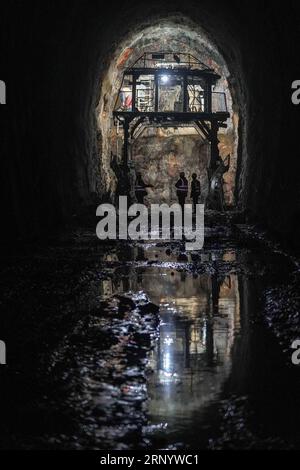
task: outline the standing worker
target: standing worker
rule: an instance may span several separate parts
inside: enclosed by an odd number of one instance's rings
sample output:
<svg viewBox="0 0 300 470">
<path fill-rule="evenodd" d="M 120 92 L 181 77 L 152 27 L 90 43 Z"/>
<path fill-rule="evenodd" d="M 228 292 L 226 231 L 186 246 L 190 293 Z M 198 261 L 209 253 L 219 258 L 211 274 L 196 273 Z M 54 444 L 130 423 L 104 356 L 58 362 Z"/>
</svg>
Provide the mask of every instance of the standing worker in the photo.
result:
<svg viewBox="0 0 300 470">
<path fill-rule="evenodd" d="M 197 178 L 197 176 L 195 173 L 192 175 L 191 192 L 191 196 L 193 203 L 193 213 L 196 213 L 196 207 L 199 202 L 199 200 L 201 193 L 201 187 L 200 182 Z"/>
<path fill-rule="evenodd" d="M 177 195 L 179 204 L 181 207 L 183 212 L 186 198 L 188 194 L 188 181 L 185 176 L 185 173 L 183 172 L 181 173 L 180 174 L 180 178 L 175 185 L 177 189 Z"/>
<path fill-rule="evenodd" d="M 230 170 L 230 165 L 231 155 L 228 155 L 224 161 L 220 158 L 217 162 L 215 170 L 211 177 L 210 184 L 210 188 L 208 200 L 208 205 L 210 209 L 221 211 L 224 211 L 224 205 L 225 207 L 224 198 L 224 191 L 223 186 L 224 184 L 223 175 Z"/>
</svg>

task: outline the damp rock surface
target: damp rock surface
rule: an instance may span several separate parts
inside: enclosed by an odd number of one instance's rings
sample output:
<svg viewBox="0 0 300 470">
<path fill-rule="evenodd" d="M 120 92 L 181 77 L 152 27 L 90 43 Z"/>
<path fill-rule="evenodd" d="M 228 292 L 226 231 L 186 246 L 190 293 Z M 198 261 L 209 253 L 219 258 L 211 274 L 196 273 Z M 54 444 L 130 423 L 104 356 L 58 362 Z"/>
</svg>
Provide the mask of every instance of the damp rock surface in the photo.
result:
<svg viewBox="0 0 300 470">
<path fill-rule="evenodd" d="M 297 261 L 269 242 L 265 233 L 253 237 L 249 226 L 242 225 L 238 214 L 219 215 L 209 214 L 207 221 L 205 245 L 201 252 L 186 252 L 182 242 L 151 241 L 100 243 L 91 229 L 74 227 L 38 249 L 28 246 L 17 254 L 7 251 L 3 257 L 0 278 L 3 295 L 1 299 L 1 331 L 8 345 L 8 366 L 0 367 L 1 448 L 46 449 L 226 449 L 298 448 L 299 369 L 292 365 L 289 347 L 298 335 L 299 275 Z"/>
</svg>

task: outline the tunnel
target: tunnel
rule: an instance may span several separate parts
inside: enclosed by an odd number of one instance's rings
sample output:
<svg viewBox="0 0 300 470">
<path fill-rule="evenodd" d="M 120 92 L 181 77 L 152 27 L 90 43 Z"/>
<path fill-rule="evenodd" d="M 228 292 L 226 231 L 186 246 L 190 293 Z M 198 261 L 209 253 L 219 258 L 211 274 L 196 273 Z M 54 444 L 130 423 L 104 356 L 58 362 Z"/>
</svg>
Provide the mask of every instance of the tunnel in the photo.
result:
<svg viewBox="0 0 300 470">
<path fill-rule="evenodd" d="M 61 8 L 58 16 L 51 1 L 44 12 L 40 13 L 35 9 L 35 16 L 18 8 L 16 12 L 19 33 L 25 40 L 4 46 L 3 66 L 10 81 L 10 105 L 4 125 L 9 127 L 4 144 L 7 156 L 2 187 L 4 191 L 8 220 L 6 234 L 24 237 L 36 236 L 67 220 L 77 208 L 90 204 L 96 198 L 108 198 L 113 189 L 113 185 L 104 133 L 105 119 L 98 125 L 101 90 L 109 86 L 109 68 L 117 65 L 118 55 L 127 42 L 128 47 L 142 34 L 151 36 L 151 28 L 157 28 L 173 15 L 179 36 L 186 31 L 194 32 L 200 29 L 207 38 L 207 42 L 224 61 L 228 69 L 228 84 L 238 119 L 238 146 L 236 150 L 237 165 L 234 202 L 251 217 L 263 223 L 276 233 L 296 239 L 294 221 L 298 213 L 294 166 L 295 120 L 284 117 L 288 109 L 280 113 L 275 112 L 283 105 L 290 107 L 290 100 L 282 97 L 288 95 L 293 78 L 289 77 L 291 46 L 297 39 L 297 29 L 288 34 L 290 17 L 279 22 L 276 9 L 263 10 L 270 20 L 267 25 L 250 5 L 242 12 L 234 3 L 228 8 L 221 5 L 216 10 L 204 2 L 200 9 L 191 1 L 185 7 L 175 4 L 153 4 L 144 8 L 134 3 L 129 9 L 121 5 L 116 16 L 91 3 L 85 6 L 76 1 L 71 8 Z M 2 23 L 9 22 L 9 7 L 2 18 Z M 22 148 L 16 148 L 16 135 L 22 142 Z M 30 134 L 34 128 L 36 137 L 31 143 Z M 13 25 L 8 25 L 9 34 L 14 35 Z M 74 30 L 80 32 L 80 39 L 74 36 Z M 193 38 L 187 38 L 188 43 L 192 47 Z M 286 165 L 281 165 L 284 153 Z M 26 160 L 21 157 L 23 151 L 27 156 Z M 35 112 L 29 111 L 29 102 Z M 21 22 L 24 14 L 28 21 Z M 283 90 L 279 97 L 276 90 Z M 17 125 L 22 118 L 23 125 Z M 22 81 L 19 74 L 22 70 Z"/>
<path fill-rule="evenodd" d="M 116 52 L 103 82 L 97 116 L 99 131 L 102 143 L 102 151 L 100 158 L 107 167 L 107 180 L 106 184 L 113 194 L 112 188 L 117 185 L 111 180 L 117 176 L 112 173 L 111 155 L 116 154 L 116 160 L 120 162 L 123 144 L 120 129 L 115 127 L 111 118 L 117 98 L 120 85 L 124 72 L 130 63 L 141 62 L 141 55 L 147 56 L 166 49 L 178 55 L 183 55 L 184 51 L 192 57 L 201 57 L 202 61 L 209 63 L 212 68 L 220 74 L 221 78 L 214 90 L 213 98 L 224 99 L 224 104 L 228 110 L 231 117 L 226 132 L 219 133 L 221 155 L 224 159 L 228 154 L 232 155 L 230 171 L 226 176 L 225 185 L 225 201 L 230 206 L 234 206 L 234 200 L 238 144 L 238 104 L 233 102 L 228 82 L 229 72 L 223 58 L 211 44 L 206 37 L 184 18 L 178 19 L 175 15 L 174 19 L 160 20 L 157 24 L 149 27 L 123 41 Z M 200 135 L 194 123 L 185 123 L 185 127 L 171 127 L 164 123 L 163 127 L 156 123 L 151 123 L 140 128 L 132 142 L 132 151 L 131 160 L 136 172 L 141 172 L 156 189 L 150 190 L 148 198 L 149 202 L 159 201 L 164 202 L 171 200 L 175 202 L 176 198 L 174 187 L 176 177 L 181 169 L 186 169 L 190 178 L 192 174 L 201 170 L 201 181 L 203 192 L 207 195 L 209 186 L 206 169 L 209 165 L 210 144 L 205 135 Z M 164 76 L 166 83 L 161 91 L 161 100 L 168 100 L 167 93 L 171 92 L 168 86 L 168 76 Z M 196 96 L 190 96 L 191 103 L 195 106 Z M 178 102 L 167 103 L 174 109 L 174 104 Z M 150 79 L 146 75 L 144 79 Z"/>
<path fill-rule="evenodd" d="M 95 1 L 47 2 L 13 0 L 2 8 L 0 23 L 1 35 L 0 78 L 5 87 L 5 104 L 1 105 L 1 199 L 2 203 L 1 282 L 3 289 L 0 342 L 6 350 L 0 365 L 1 448 L 127 450 L 201 448 L 205 449 L 300 448 L 297 429 L 299 368 L 288 366 L 291 343 L 299 338 L 299 216 L 298 149 L 299 111 L 291 101 L 291 87 L 300 65 L 294 46 L 300 42 L 298 2 L 290 0 L 286 6 L 265 2 L 210 2 L 206 0 L 116 1 L 110 5 Z M 116 205 L 124 172 L 125 132 L 115 114 L 124 111 L 126 93 L 133 94 L 131 81 L 123 82 L 128 70 L 149 53 L 156 61 L 171 54 L 175 61 L 183 55 L 195 58 L 207 70 L 219 77 L 212 89 L 213 96 L 222 95 L 228 115 L 217 130 L 217 153 L 222 162 L 230 155 L 230 164 L 223 181 L 224 208 L 205 212 L 205 244 L 202 251 L 187 252 L 183 242 L 96 240 L 96 211 L 99 204 Z M 177 203 L 179 173 L 184 171 L 189 181 L 195 172 L 201 184 L 201 204 L 209 199 L 212 141 L 193 121 L 168 123 L 149 119 L 146 126 L 136 126 L 130 140 L 128 174 L 133 200 L 137 174 L 141 173 L 147 184 L 147 205 Z M 173 87 L 172 112 L 182 105 L 178 76 Z M 157 86 L 162 97 L 170 77 L 164 75 Z M 146 89 L 149 74 L 137 76 L 140 89 Z M 192 111 L 192 97 L 188 94 L 186 111 Z"/>
</svg>

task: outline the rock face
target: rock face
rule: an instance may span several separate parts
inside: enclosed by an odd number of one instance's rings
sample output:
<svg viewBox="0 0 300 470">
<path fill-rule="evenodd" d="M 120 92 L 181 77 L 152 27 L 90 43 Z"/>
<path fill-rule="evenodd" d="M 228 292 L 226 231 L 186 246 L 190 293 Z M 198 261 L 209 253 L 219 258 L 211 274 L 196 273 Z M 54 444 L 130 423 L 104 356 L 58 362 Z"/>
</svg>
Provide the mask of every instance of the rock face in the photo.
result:
<svg viewBox="0 0 300 470">
<path fill-rule="evenodd" d="M 167 204 L 177 202 L 175 183 L 177 182 L 181 171 L 185 172 L 189 182 L 191 184 L 192 176 L 193 172 L 197 174 L 201 184 L 201 199 L 203 203 L 208 195 L 208 179 L 207 168 L 209 167 L 210 155 L 210 144 L 196 133 L 190 130 L 180 129 L 161 130 L 150 132 L 145 136 L 137 140 L 134 145 L 132 151 L 132 158 L 136 172 L 141 172 L 146 182 L 154 186 L 154 188 L 149 188 L 147 199 L 149 203 L 155 203 L 159 202 Z M 235 160 L 233 159 L 231 170 L 225 177 L 224 191 L 225 201 L 227 205 L 232 205 L 234 201 L 234 195 L 236 168 Z M 234 151 L 234 138 L 229 134 L 219 134 L 221 156 L 224 157 Z"/>
<path fill-rule="evenodd" d="M 172 203 L 177 202 L 175 183 L 177 182 L 181 171 L 185 171 L 187 177 L 190 183 L 192 174 L 196 172 L 200 180 L 204 197 L 207 193 L 208 188 L 207 169 L 209 151 L 208 144 L 198 136 L 191 135 L 179 136 L 172 136 L 170 132 L 169 136 L 161 136 L 154 135 L 142 138 L 137 141 L 133 150 L 133 159 L 135 166 L 137 172 L 141 172 L 146 182 L 154 186 L 154 188 L 149 188 L 147 200 L 151 203 Z"/>
<path fill-rule="evenodd" d="M 262 221 L 275 231 L 288 239 L 297 241 L 300 233 L 296 231 L 299 209 L 297 162 L 299 109 L 291 104 L 291 83 L 295 80 L 300 61 L 294 46 L 299 43 L 299 5 L 291 1 L 285 7 L 254 1 L 241 7 L 237 1 L 216 4 L 208 1 L 155 0 L 146 4 L 133 0 L 129 5 L 117 1 L 112 9 L 104 9 L 100 2 L 73 0 L 72 5 L 55 2 L 40 3 L 11 1 L 1 9 L 1 78 L 7 85 L 7 104 L 0 108 L 3 123 L 1 129 L 1 199 L 3 206 L 2 216 L 7 225 L 2 236 L 37 236 L 69 218 L 80 206 L 91 203 L 96 193 L 98 199 L 105 197 L 108 191 L 107 181 L 114 177 L 108 160 L 99 158 L 103 137 L 97 124 L 96 111 L 99 104 L 101 84 L 119 47 L 132 32 L 140 33 L 155 22 L 177 15 L 177 23 L 186 25 L 189 20 L 202 28 L 225 59 L 230 75 L 228 79 L 234 107 L 239 117 L 239 138 L 236 201 L 240 207 L 246 209 L 252 219 Z"/>
<path fill-rule="evenodd" d="M 97 119 L 102 146 L 99 150 L 103 169 L 105 184 L 113 194 L 115 187 L 114 176 L 118 179 L 118 171 L 113 175 L 108 165 L 112 154 L 122 158 L 123 138 L 123 130 L 116 126 L 111 117 L 116 104 L 119 100 L 119 91 L 123 78 L 123 74 L 126 69 L 141 59 L 142 55 L 166 50 L 178 53 L 190 54 L 217 72 L 221 77 L 214 88 L 213 101 L 214 106 L 222 106 L 225 97 L 230 117 L 227 121 L 227 130 L 222 129 L 219 136 L 221 156 L 225 158 L 229 152 L 232 156 L 230 175 L 227 175 L 225 190 L 226 203 L 233 206 L 237 163 L 238 139 L 238 120 L 233 117 L 238 115 L 229 84 L 230 74 L 225 60 L 200 26 L 187 19 L 183 22 L 179 20 L 178 15 L 172 15 L 167 18 L 156 19 L 141 31 L 134 29 L 121 42 L 111 59 L 110 65 L 101 82 L 101 96 L 97 112 Z M 136 130 L 134 139 L 130 140 L 133 167 L 148 177 L 155 186 L 155 191 L 149 190 L 148 202 L 153 203 L 161 201 L 168 203 L 176 201 L 174 171 L 185 170 L 191 176 L 193 172 L 197 173 L 203 184 L 203 199 L 205 199 L 208 191 L 207 171 L 209 164 L 209 148 L 203 143 L 204 137 L 191 127 L 164 128 L 160 126 L 148 126 Z M 166 86 L 159 94 L 159 110 L 173 110 L 176 102 L 180 101 L 180 87 Z"/>
</svg>

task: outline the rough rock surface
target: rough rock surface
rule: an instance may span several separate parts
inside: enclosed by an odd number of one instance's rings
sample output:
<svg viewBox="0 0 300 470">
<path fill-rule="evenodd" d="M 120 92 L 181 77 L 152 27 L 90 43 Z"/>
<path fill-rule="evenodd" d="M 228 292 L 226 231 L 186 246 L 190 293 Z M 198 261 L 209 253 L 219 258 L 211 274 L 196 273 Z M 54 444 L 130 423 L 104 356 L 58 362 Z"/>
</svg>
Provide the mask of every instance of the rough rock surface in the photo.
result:
<svg viewBox="0 0 300 470">
<path fill-rule="evenodd" d="M 291 104 L 290 90 L 299 59 L 295 52 L 295 45 L 299 43 L 299 28 L 295 20 L 298 14 L 298 2 L 291 1 L 284 9 L 279 5 L 257 1 L 245 4 L 242 9 L 238 1 L 212 3 L 208 0 L 196 1 L 155 1 L 144 4 L 133 0 L 130 6 L 117 2 L 114 9 L 103 10 L 101 3 L 76 0 L 71 4 L 44 3 L 12 1 L 3 6 L 0 19 L 2 48 L 1 61 L 2 78 L 7 84 L 7 107 L 1 106 L 1 114 L 4 118 L 1 143 L 2 168 L 1 201 L 6 201 L 3 215 L 6 219 L 5 236 L 37 236 L 72 215 L 79 205 L 85 205 L 93 199 L 95 193 L 105 198 L 107 190 L 104 184 L 109 162 L 99 162 L 99 148 L 102 138 L 98 131 L 95 111 L 99 103 L 101 82 L 118 47 L 131 31 L 142 31 L 146 27 L 181 12 L 178 22 L 185 24 L 190 21 L 202 28 L 224 57 L 230 74 L 230 86 L 240 119 L 237 192 L 237 203 L 253 217 L 260 220 L 278 233 L 296 242 L 299 238 L 296 221 L 299 217 L 298 174 L 295 170 L 299 161 L 295 151 L 298 146 L 298 108 Z"/>
</svg>

